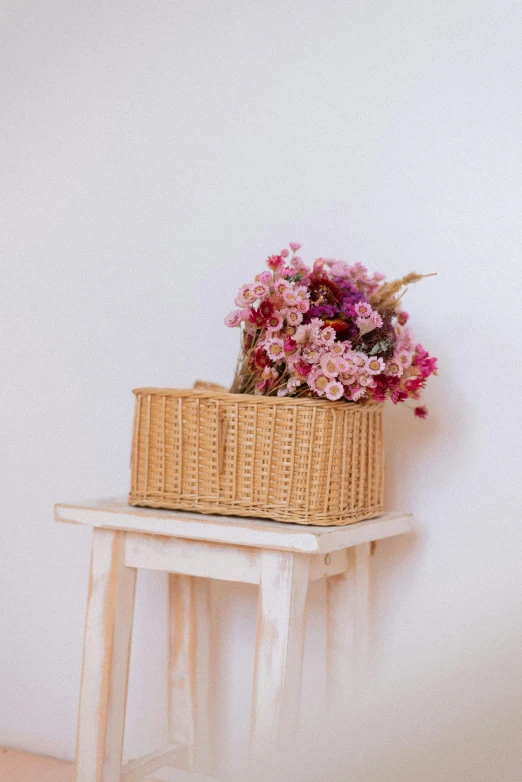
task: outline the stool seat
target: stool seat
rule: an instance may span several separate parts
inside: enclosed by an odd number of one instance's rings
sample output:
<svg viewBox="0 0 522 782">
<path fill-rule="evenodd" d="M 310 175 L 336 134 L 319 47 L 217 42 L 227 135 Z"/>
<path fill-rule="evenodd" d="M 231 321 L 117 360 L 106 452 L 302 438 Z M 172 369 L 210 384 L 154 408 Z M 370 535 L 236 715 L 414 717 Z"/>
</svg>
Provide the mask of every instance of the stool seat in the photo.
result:
<svg viewBox="0 0 522 782">
<path fill-rule="evenodd" d="M 298 724 L 308 584 L 312 580 L 327 578 L 327 672 L 328 704 L 333 713 L 342 708 L 367 681 L 369 564 L 372 542 L 408 532 L 413 526 L 410 514 L 394 513 L 341 527 L 317 527 L 238 517 L 216 516 L 129 506 L 124 499 L 109 499 L 92 502 L 55 505 L 55 520 L 94 527 L 80 699 L 75 782 L 134 782 L 184 780 L 207 782 L 213 771 L 209 737 L 209 685 L 210 675 L 209 624 L 211 579 L 259 584 L 259 593 L 249 752 L 253 761 L 292 739 Z M 169 746 L 122 766 L 123 735 L 137 568 L 165 571 L 169 576 Z"/>
</svg>

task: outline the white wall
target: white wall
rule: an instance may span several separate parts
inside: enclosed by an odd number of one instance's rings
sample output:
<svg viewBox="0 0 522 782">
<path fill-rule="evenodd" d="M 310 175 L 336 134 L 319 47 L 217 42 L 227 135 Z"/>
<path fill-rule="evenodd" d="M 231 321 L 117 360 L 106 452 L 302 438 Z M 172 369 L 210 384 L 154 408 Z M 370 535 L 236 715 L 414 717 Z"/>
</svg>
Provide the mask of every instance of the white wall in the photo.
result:
<svg viewBox="0 0 522 782">
<path fill-rule="evenodd" d="M 441 726 L 455 726 L 470 714 L 493 733 L 490 753 L 501 752 L 500 734 L 522 723 L 522 541 L 520 492 L 521 422 L 519 406 L 522 159 L 520 139 L 522 6 L 516 0 L 465 2 L 360 1 L 162 2 L 5 0 L 0 6 L 1 156 L 0 249 L 1 336 L 0 465 L 0 742 L 65 757 L 73 756 L 90 540 L 88 530 L 55 526 L 52 509 L 54 501 L 126 493 L 133 388 L 140 385 L 183 386 L 200 377 L 228 383 L 235 363 L 237 334 L 221 325 L 238 286 L 261 268 L 265 257 L 291 240 L 301 241 L 306 261 L 320 254 L 361 261 L 392 276 L 413 269 L 439 274 L 407 292 L 408 307 L 419 338 L 440 360 L 440 375 L 425 394 L 432 418 L 422 424 L 406 409 L 387 410 L 388 507 L 414 511 L 418 526 L 414 538 L 379 544 L 373 564 L 375 669 L 388 703 L 401 711 L 402 736 L 414 736 L 424 714 Z M 157 574 L 140 578 L 128 741 L 129 753 L 147 749 L 164 715 L 165 583 Z M 220 732 L 246 734 L 255 590 L 222 585 L 217 655 L 223 681 L 233 687 L 221 704 L 230 710 Z M 314 712 L 313 666 L 322 666 L 321 588 L 313 593 L 306 671 L 306 707 Z M 484 758 L 479 731 L 465 739 L 470 758 Z"/>
</svg>

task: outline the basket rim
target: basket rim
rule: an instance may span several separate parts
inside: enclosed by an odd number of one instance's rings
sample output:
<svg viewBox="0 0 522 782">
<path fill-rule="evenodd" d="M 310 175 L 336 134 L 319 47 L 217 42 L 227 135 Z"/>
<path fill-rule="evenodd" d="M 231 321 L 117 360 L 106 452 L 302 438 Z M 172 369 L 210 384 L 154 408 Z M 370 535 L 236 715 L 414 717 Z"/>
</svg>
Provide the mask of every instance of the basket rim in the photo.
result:
<svg viewBox="0 0 522 782">
<path fill-rule="evenodd" d="M 292 406 L 296 405 L 304 407 L 327 407 L 331 409 L 338 409 L 365 410 L 382 408 L 385 403 L 373 400 L 367 400 L 359 402 L 350 402 L 346 400 L 334 401 L 323 399 L 298 398 L 289 396 L 284 397 L 231 393 L 227 391 L 208 390 L 188 388 L 184 389 L 148 387 L 133 388 L 133 395 L 162 396 L 179 398 L 188 397 L 203 399 L 213 399 L 247 404 Z"/>
</svg>

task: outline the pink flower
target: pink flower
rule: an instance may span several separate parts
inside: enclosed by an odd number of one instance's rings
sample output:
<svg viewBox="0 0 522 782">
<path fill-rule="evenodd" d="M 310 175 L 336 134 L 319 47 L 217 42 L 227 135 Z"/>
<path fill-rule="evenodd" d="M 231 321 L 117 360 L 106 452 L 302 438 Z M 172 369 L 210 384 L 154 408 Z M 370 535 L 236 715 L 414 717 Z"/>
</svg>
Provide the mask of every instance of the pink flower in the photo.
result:
<svg viewBox="0 0 522 782">
<path fill-rule="evenodd" d="M 335 380 L 331 380 L 325 387 L 325 394 L 328 399 L 332 401 L 336 401 L 342 397 L 344 393 L 344 387 L 340 382 Z"/>
<path fill-rule="evenodd" d="M 410 366 L 412 362 L 412 355 L 409 351 L 401 350 L 396 354 L 395 359 L 405 368 Z"/>
<path fill-rule="evenodd" d="M 251 285 L 250 289 L 257 300 L 263 298 L 269 293 L 269 288 L 267 284 L 263 282 L 258 281 Z"/>
<path fill-rule="evenodd" d="M 298 251 L 301 247 L 302 246 L 298 243 L 294 242 L 290 242 L 289 245 L 289 246 L 294 253 Z"/>
<path fill-rule="evenodd" d="M 374 379 L 372 375 L 367 371 L 363 371 L 358 375 L 357 379 L 360 386 L 367 387 L 373 385 Z"/>
<path fill-rule="evenodd" d="M 279 255 L 272 255 L 267 260 L 267 266 L 273 270 L 278 270 L 284 263 L 283 258 Z"/>
<path fill-rule="evenodd" d="M 397 317 L 398 323 L 402 326 L 403 326 L 407 323 L 409 316 L 407 312 L 402 311 L 400 312 L 399 312 Z"/>
<path fill-rule="evenodd" d="M 336 336 L 336 332 L 331 326 L 327 326 L 321 330 L 318 336 L 318 341 L 322 344 L 330 346 L 334 343 Z"/>
<path fill-rule="evenodd" d="M 283 279 L 279 279 L 275 285 L 275 290 L 280 296 L 284 296 L 284 293 L 292 290 L 291 284 L 287 280 Z"/>
<path fill-rule="evenodd" d="M 371 315 L 370 318 L 376 327 L 379 328 L 383 325 L 383 321 L 382 318 L 378 312 L 374 311 Z"/>
<path fill-rule="evenodd" d="M 285 353 L 291 355 L 295 353 L 297 349 L 297 342 L 290 337 L 291 336 L 286 336 L 284 340 L 284 347 Z"/>
<path fill-rule="evenodd" d="M 288 257 L 289 253 L 289 252 L 286 248 L 282 250 L 281 249 L 280 255 L 281 257 L 286 259 Z"/>
<path fill-rule="evenodd" d="M 309 301 L 307 300 L 298 299 L 296 306 L 298 310 L 302 313 L 307 313 L 310 307 Z"/>
<path fill-rule="evenodd" d="M 313 346 L 308 346 L 303 349 L 303 355 L 309 363 L 315 364 L 319 362 L 322 354 Z"/>
<path fill-rule="evenodd" d="M 308 378 L 308 384 L 319 396 L 323 396 L 325 392 L 326 388 L 330 381 L 328 377 L 322 373 L 320 369 L 312 371 Z"/>
<path fill-rule="evenodd" d="M 383 372 L 385 368 L 385 364 L 383 358 L 372 357 L 368 357 L 366 364 L 366 371 L 373 375 L 379 374 Z"/>
<path fill-rule="evenodd" d="M 280 312 L 275 311 L 267 320 L 267 325 L 270 330 L 277 331 L 282 327 L 283 323 L 283 318 Z"/>
<path fill-rule="evenodd" d="M 414 415 L 419 418 L 421 419 L 425 419 L 426 418 L 428 414 L 428 410 L 426 406 L 416 406 L 414 409 Z"/>
<path fill-rule="evenodd" d="M 387 362 L 385 374 L 394 377 L 400 377 L 403 373 L 403 365 L 397 360 L 394 359 Z"/>
<path fill-rule="evenodd" d="M 321 368 L 323 372 L 327 377 L 332 379 L 336 377 L 339 373 L 338 361 L 338 357 L 330 353 L 326 353 L 321 356 L 320 362 Z"/>
<path fill-rule="evenodd" d="M 231 328 L 238 327 L 241 323 L 243 319 L 243 310 L 234 310 L 227 315 L 224 320 L 226 326 L 231 327 Z"/>
<path fill-rule="evenodd" d="M 249 304 L 254 303 L 257 297 L 254 294 L 252 290 L 252 286 L 245 284 L 240 289 L 236 298 L 235 302 L 238 306 L 243 307 Z"/>
<path fill-rule="evenodd" d="M 348 374 L 350 370 L 350 365 L 348 361 L 342 356 L 337 355 L 336 362 L 337 360 L 337 368 L 339 374 Z"/>
<path fill-rule="evenodd" d="M 296 291 L 291 288 L 289 288 L 282 293 L 284 302 L 290 306 L 296 306 L 299 301 L 301 300 Z"/>
<path fill-rule="evenodd" d="M 368 318 L 372 313 L 372 309 L 370 303 L 360 301 L 355 304 L 354 307 L 356 314 L 359 318 Z"/>
<path fill-rule="evenodd" d="M 308 290 L 306 286 L 301 285 L 295 287 L 295 291 L 299 299 L 303 300 L 307 300 L 309 296 Z"/>
<path fill-rule="evenodd" d="M 337 260 L 331 264 L 331 271 L 333 275 L 339 277 L 346 278 L 350 276 L 350 268 L 346 262 Z"/>
<path fill-rule="evenodd" d="M 303 262 L 301 257 L 295 255 L 290 262 L 293 267 L 295 271 L 304 273 L 308 272 L 308 268 Z"/>
<path fill-rule="evenodd" d="M 323 272 L 325 262 L 323 258 L 317 258 L 314 263 L 313 266 L 313 270 L 314 274 L 319 275 L 321 275 Z"/>
<path fill-rule="evenodd" d="M 357 351 L 353 351 L 346 356 L 349 363 L 350 363 L 355 367 L 360 369 L 366 365 L 366 356 L 364 353 Z"/>
<path fill-rule="evenodd" d="M 269 357 L 274 361 L 278 361 L 284 357 L 284 343 L 282 339 L 278 338 L 273 338 L 265 343 L 265 349 Z"/>
<path fill-rule="evenodd" d="M 307 377 L 310 373 L 312 369 L 311 365 L 301 359 L 295 364 L 295 371 L 302 377 Z"/>
<path fill-rule="evenodd" d="M 358 385 L 353 385 L 349 390 L 350 394 L 349 399 L 354 402 L 358 401 L 366 395 L 367 389 Z"/>
<path fill-rule="evenodd" d="M 288 324 L 294 326 L 299 326 L 302 322 L 303 318 L 303 314 L 296 309 L 290 308 L 285 309 L 285 317 Z"/>
<path fill-rule="evenodd" d="M 256 275 L 255 280 L 261 282 L 269 284 L 273 280 L 273 276 L 271 272 L 266 270 Z"/>
</svg>

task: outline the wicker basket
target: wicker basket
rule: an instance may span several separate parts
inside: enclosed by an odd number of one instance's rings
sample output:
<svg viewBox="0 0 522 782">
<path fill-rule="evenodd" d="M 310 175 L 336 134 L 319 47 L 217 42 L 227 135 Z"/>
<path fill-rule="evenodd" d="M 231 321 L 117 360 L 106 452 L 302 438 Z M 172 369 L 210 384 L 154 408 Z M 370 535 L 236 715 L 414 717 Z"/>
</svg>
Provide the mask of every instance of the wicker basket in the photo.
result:
<svg viewBox="0 0 522 782">
<path fill-rule="evenodd" d="M 199 388 L 185 390 L 146 388 L 135 390 L 136 402 L 132 450 L 130 504 L 217 514 L 263 517 L 283 521 L 317 525 L 342 525 L 381 515 L 383 508 L 383 474 L 382 405 L 377 403 L 356 404 L 332 401 L 230 394 L 211 385 L 199 384 Z"/>
</svg>

